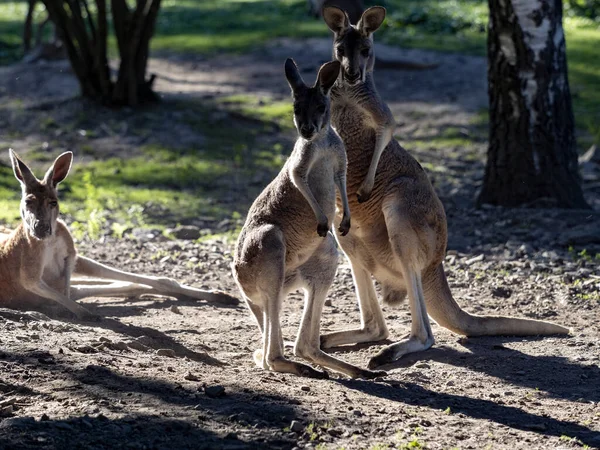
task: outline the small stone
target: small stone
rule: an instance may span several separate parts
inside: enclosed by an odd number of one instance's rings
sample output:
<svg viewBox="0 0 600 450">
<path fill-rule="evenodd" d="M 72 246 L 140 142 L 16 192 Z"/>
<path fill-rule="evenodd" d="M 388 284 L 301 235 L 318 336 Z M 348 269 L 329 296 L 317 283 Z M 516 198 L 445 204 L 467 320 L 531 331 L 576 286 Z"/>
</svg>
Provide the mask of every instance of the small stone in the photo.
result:
<svg viewBox="0 0 600 450">
<path fill-rule="evenodd" d="M 329 298 L 324 301 L 324 306 L 330 307 L 332 306 L 332 302 Z"/>
<path fill-rule="evenodd" d="M 204 391 L 207 396 L 212 398 L 216 398 L 221 397 L 225 395 L 225 389 L 223 386 L 219 385 L 216 385 L 212 386 L 208 386 L 204 388 Z"/>
<path fill-rule="evenodd" d="M 158 349 L 155 353 L 159 356 L 164 356 L 172 358 L 174 358 L 176 355 L 175 351 L 171 349 Z"/>
<path fill-rule="evenodd" d="M 512 289 L 499 286 L 494 288 L 493 288 L 491 293 L 494 297 L 505 298 L 509 298 L 512 294 Z"/>
<path fill-rule="evenodd" d="M 89 354 L 90 353 L 97 353 L 98 351 L 97 349 L 89 345 L 83 345 L 75 348 L 75 350 L 81 353 Z"/>
<path fill-rule="evenodd" d="M 174 228 L 166 229 L 166 233 L 174 236 L 175 238 L 183 240 L 195 240 L 199 238 L 201 234 L 200 228 L 192 225 L 184 225 Z"/>
<path fill-rule="evenodd" d="M 172 305 L 170 309 L 171 311 L 172 312 L 176 314 L 182 314 L 178 307 L 176 305 Z"/>
<path fill-rule="evenodd" d="M 4 417 L 8 416 L 12 414 L 14 410 L 14 408 L 12 404 L 10 404 L 1 408 L 0 409 L 0 417 Z"/>
<path fill-rule="evenodd" d="M 364 415 L 361 410 L 356 409 L 352 411 L 352 413 L 354 416 L 361 417 Z"/>
<path fill-rule="evenodd" d="M 303 385 L 299 388 L 303 391 L 308 392 L 310 391 L 310 387 L 306 385 Z"/>
<path fill-rule="evenodd" d="M 45 413 L 40 417 L 40 421 L 48 421 L 50 420 L 49 416 Z"/>
<path fill-rule="evenodd" d="M 415 365 L 416 368 L 427 369 L 429 369 L 431 366 L 429 364 L 425 363 L 419 363 Z"/>
<path fill-rule="evenodd" d="M 140 351 L 147 351 L 151 349 L 147 346 L 136 340 L 137 341 L 133 341 L 127 344 L 129 348 Z"/>
<path fill-rule="evenodd" d="M 465 261 L 465 264 L 469 266 L 477 262 L 480 262 L 484 260 L 484 254 L 481 254 L 477 256 L 469 259 Z"/>
<path fill-rule="evenodd" d="M 124 341 L 121 341 L 117 342 L 109 344 L 109 347 L 114 350 L 119 350 L 124 351 L 128 350 L 128 345 Z"/>
<path fill-rule="evenodd" d="M 343 433 L 343 431 L 336 428 L 328 428 L 326 433 L 333 437 L 338 437 L 342 435 Z"/>
<path fill-rule="evenodd" d="M 293 420 L 290 425 L 290 431 L 297 433 L 301 433 L 304 429 L 304 427 L 301 422 L 297 421 L 298 420 Z"/>
<path fill-rule="evenodd" d="M 192 381 L 200 381 L 200 378 L 190 372 L 188 372 L 184 377 L 185 380 Z"/>
</svg>

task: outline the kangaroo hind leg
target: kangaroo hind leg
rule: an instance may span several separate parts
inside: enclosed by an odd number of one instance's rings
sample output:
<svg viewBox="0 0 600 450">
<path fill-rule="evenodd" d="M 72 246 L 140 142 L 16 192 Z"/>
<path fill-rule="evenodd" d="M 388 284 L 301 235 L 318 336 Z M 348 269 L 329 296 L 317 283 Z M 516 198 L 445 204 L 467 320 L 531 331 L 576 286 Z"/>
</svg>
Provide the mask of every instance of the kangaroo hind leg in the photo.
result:
<svg viewBox="0 0 600 450">
<path fill-rule="evenodd" d="M 428 349 L 433 345 L 434 339 L 427 312 L 421 275 L 422 267 L 426 264 L 428 257 L 428 251 L 435 242 L 435 237 L 425 224 L 411 224 L 408 214 L 396 205 L 389 208 L 384 208 L 384 214 L 388 230 L 396 230 L 389 235 L 390 244 L 400 266 L 407 287 L 411 317 L 411 330 L 408 339 L 387 346 L 371 359 L 369 363 L 369 368 L 374 368 L 394 361 L 407 354 Z"/>
<path fill-rule="evenodd" d="M 334 357 L 320 350 L 320 320 L 326 295 L 333 281 L 337 266 L 337 253 L 333 237 L 327 236 L 312 258 L 298 269 L 305 287 L 305 299 L 304 310 L 294 350 L 295 355 L 328 369 L 344 374 L 352 378 L 373 378 L 386 375 L 385 372 L 365 370 Z"/>
<path fill-rule="evenodd" d="M 321 344 L 322 348 L 328 348 L 340 346 L 385 340 L 389 334 L 381 309 L 378 303 L 377 296 L 371 277 L 368 271 L 361 267 L 351 262 L 354 283 L 357 294 L 360 312 L 361 324 L 360 328 L 357 328 L 325 334 L 321 337 Z"/>
</svg>

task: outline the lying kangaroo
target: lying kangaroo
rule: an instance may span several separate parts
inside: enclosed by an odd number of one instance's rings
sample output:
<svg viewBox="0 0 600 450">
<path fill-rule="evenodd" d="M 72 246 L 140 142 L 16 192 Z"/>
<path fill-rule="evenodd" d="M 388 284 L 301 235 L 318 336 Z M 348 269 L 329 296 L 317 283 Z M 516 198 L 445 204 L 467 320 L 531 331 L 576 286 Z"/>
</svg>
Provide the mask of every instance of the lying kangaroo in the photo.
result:
<svg viewBox="0 0 600 450">
<path fill-rule="evenodd" d="M 238 303 L 237 299 L 221 292 L 202 290 L 182 285 L 172 279 L 138 275 L 114 269 L 77 254 L 72 237 L 66 225 L 58 219 L 59 211 L 57 187 L 69 173 L 73 157 L 71 152 L 62 153 L 47 172 L 42 180 L 38 180 L 26 164 L 20 160 L 16 153 L 10 150 L 10 157 L 14 173 L 22 188 L 21 214 L 22 223 L 9 234 L 0 234 L 0 305 L 19 308 L 34 303 L 47 303 L 47 299 L 59 303 L 80 318 L 91 317 L 89 311 L 74 301 L 85 297 L 100 296 L 134 296 L 148 294 L 193 298 L 217 302 Z M 102 279 L 86 280 L 71 280 L 72 273 Z"/>
<path fill-rule="evenodd" d="M 330 125 L 329 92 L 339 74 L 340 65 L 337 61 L 324 64 L 320 69 L 314 87 L 306 87 L 294 62 L 289 58 L 285 64 L 285 74 L 293 93 L 294 107 L 294 122 L 299 134 L 292 153 L 280 173 L 255 200 L 249 211 L 246 222 L 238 239 L 232 270 L 243 296 L 256 319 L 263 338 L 263 348 L 256 351 L 254 357 L 256 364 L 265 369 L 324 379 L 328 374 L 316 370 L 307 365 L 291 361 L 284 357 L 279 315 L 284 297 L 291 291 L 301 288 L 305 290 L 305 308 L 294 348 L 294 354 L 321 366 L 355 377 L 369 378 L 383 374 L 360 369 L 320 351 L 320 319 L 326 294 L 335 276 L 338 257 L 334 237 L 328 232 L 335 214 L 336 186 L 340 193 L 343 215 L 339 224 L 339 234 L 345 236 L 350 228 L 350 216 L 346 191 L 346 156 L 342 141 Z"/>
<path fill-rule="evenodd" d="M 323 348 L 385 339 L 389 334 L 378 302 L 371 275 L 381 284 L 384 303 L 398 305 L 408 293 L 412 324 L 409 339 L 386 347 L 370 361 L 369 367 L 373 368 L 393 361 L 408 353 L 427 349 L 435 342 L 429 323 L 428 314 L 439 324 L 457 333 L 470 336 L 491 335 L 534 335 L 567 334 L 568 328 L 542 321 L 492 316 L 476 316 L 463 311 L 452 297 L 442 266 L 447 242 L 447 227 L 444 209 L 423 169 L 415 159 L 392 138 L 386 146 L 376 173 L 371 198 L 362 204 L 351 195 L 370 175 L 381 148 L 383 133 L 386 141 L 390 133 L 390 111 L 377 92 L 373 77 L 373 35 L 385 18 L 385 8 L 373 7 L 366 10 L 357 25 L 351 25 L 348 17 L 339 7 L 324 8 L 324 20 L 334 33 L 334 56 L 342 65 L 340 77 L 332 90 L 332 122 L 344 142 L 348 158 L 347 185 L 354 226 L 346 236 L 336 232 L 337 240 L 350 261 L 361 313 L 361 328 L 332 333 L 322 337 Z"/>
</svg>

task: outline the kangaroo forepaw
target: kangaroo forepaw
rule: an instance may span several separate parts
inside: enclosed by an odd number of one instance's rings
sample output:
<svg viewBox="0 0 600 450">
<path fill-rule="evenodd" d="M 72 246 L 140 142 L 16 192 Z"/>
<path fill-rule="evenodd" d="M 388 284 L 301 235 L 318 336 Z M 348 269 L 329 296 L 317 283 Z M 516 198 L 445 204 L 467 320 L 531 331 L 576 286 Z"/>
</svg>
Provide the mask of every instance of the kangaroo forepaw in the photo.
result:
<svg viewBox="0 0 600 450">
<path fill-rule="evenodd" d="M 371 196 L 372 191 L 369 189 L 364 188 L 360 188 L 357 193 L 357 198 L 359 203 L 363 203 L 369 200 Z"/>
<path fill-rule="evenodd" d="M 317 232 L 320 237 L 326 237 L 330 227 L 328 223 L 319 223 L 317 227 Z"/>
<path fill-rule="evenodd" d="M 342 236 L 346 236 L 349 232 L 351 225 L 349 217 L 348 219 L 343 219 L 338 229 L 340 233 Z"/>
</svg>

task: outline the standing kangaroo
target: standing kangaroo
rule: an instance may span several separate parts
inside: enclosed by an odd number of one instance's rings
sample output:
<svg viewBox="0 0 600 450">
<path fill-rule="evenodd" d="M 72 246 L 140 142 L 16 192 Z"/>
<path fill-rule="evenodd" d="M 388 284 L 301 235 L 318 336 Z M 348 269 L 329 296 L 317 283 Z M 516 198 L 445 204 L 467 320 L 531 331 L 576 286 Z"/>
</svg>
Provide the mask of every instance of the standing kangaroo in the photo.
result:
<svg viewBox="0 0 600 450">
<path fill-rule="evenodd" d="M 294 354 L 314 363 L 354 377 L 370 378 L 383 374 L 358 368 L 333 357 L 320 350 L 320 319 L 325 298 L 336 272 L 338 256 L 333 236 L 329 232 L 336 210 L 336 186 L 340 194 L 343 215 L 339 224 L 339 234 L 345 236 L 350 228 L 350 216 L 346 190 L 346 155 L 342 141 L 330 125 L 329 92 L 339 74 L 340 65 L 337 61 L 324 64 L 320 69 L 314 87 L 307 87 L 302 79 L 294 62 L 289 58 L 285 64 L 285 75 L 292 90 L 294 105 L 294 122 L 299 134 L 292 153 L 277 177 L 269 184 L 253 203 L 237 242 L 232 272 L 251 311 L 255 317 L 262 335 L 263 347 L 254 353 L 256 365 L 265 369 L 319 378 L 328 376 L 307 365 L 291 361 L 284 357 L 279 315 L 284 298 L 290 292 L 302 287 L 305 292 L 305 302 L 303 315 L 294 348 Z"/>
<path fill-rule="evenodd" d="M 80 318 L 92 316 L 87 309 L 75 302 L 76 299 L 97 296 L 133 296 L 148 294 L 193 298 L 217 302 L 238 303 L 236 299 L 224 293 L 213 291 L 206 291 L 182 285 L 172 279 L 138 275 L 114 269 L 77 254 L 72 237 L 65 223 L 58 219 L 59 211 L 57 188 L 69 173 L 73 157 L 71 151 L 61 154 L 47 172 L 42 180 L 38 180 L 27 165 L 10 149 L 10 157 L 14 174 L 22 188 L 21 213 L 22 223 L 10 233 L 0 232 L 0 306 L 20 307 L 34 303 L 45 303 L 49 300 L 59 303 Z M 71 279 L 72 273 L 102 279 L 80 280 Z"/>
<path fill-rule="evenodd" d="M 348 344 L 384 340 L 389 334 L 378 302 L 371 275 L 381 284 L 384 303 L 398 305 L 408 294 L 412 324 L 409 338 L 386 347 L 368 362 L 370 369 L 394 361 L 406 354 L 427 349 L 435 342 L 429 323 L 428 314 L 439 324 L 457 333 L 469 336 L 494 335 L 535 335 L 568 334 L 567 328 L 544 321 L 493 316 L 476 316 L 463 311 L 452 297 L 442 266 L 447 243 L 447 227 L 444 209 L 423 169 L 417 161 L 391 137 L 392 114 L 377 92 L 373 77 L 373 34 L 385 19 L 385 8 L 373 7 L 366 10 L 356 25 L 351 25 L 347 14 L 335 7 L 326 7 L 323 13 L 325 21 L 334 34 L 333 53 L 341 65 L 341 73 L 332 91 L 332 123 L 344 142 L 348 158 L 347 185 L 354 226 L 347 235 L 336 233 L 337 240 L 350 261 L 361 314 L 361 328 L 323 335 L 321 344 L 324 348 Z M 370 180 L 371 175 L 375 175 L 373 185 Z M 358 200 L 353 194 L 358 189 Z M 370 199 L 364 202 L 370 192 Z"/>
</svg>

